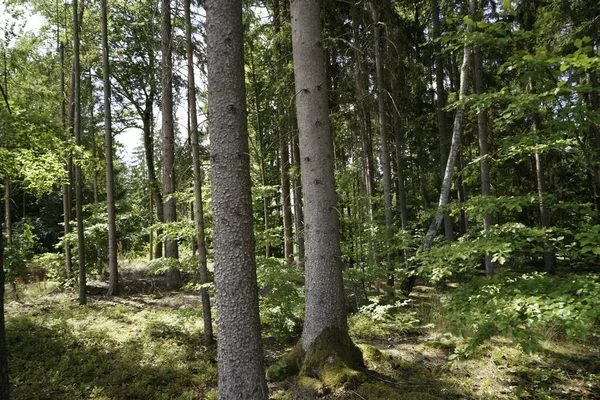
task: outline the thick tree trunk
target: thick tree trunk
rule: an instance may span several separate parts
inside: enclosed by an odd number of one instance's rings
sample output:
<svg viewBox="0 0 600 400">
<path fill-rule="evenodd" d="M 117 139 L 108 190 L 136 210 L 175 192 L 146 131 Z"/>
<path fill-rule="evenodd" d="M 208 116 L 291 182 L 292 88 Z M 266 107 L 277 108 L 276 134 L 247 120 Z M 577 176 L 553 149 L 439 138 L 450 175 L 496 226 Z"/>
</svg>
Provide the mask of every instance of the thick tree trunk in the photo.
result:
<svg viewBox="0 0 600 400">
<path fill-rule="evenodd" d="M 175 162 L 174 158 L 175 142 L 174 124 L 173 117 L 172 44 L 171 13 L 170 0 L 162 0 L 161 47 L 162 60 L 161 65 L 162 109 L 163 155 L 163 197 L 164 201 L 163 210 L 165 223 L 177 222 L 176 200 L 174 196 L 175 190 Z M 166 272 L 166 284 L 169 289 L 179 288 L 181 284 L 181 277 L 179 269 L 172 269 Z M 165 257 L 177 260 L 179 258 L 177 241 L 167 237 L 165 241 Z"/>
<path fill-rule="evenodd" d="M 480 168 L 481 195 L 488 198 L 491 194 L 490 177 L 490 166 L 488 154 L 488 129 L 486 112 L 478 107 L 477 112 L 478 142 L 479 142 Z M 479 95 L 484 94 L 483 65 L 483 56 L 479 45 L 475 45 L 473 49 L 474 67 L 474 79 L 475 93 Z M 488 277 L 493 277 L 495 272 L 495 262 L 493 264 L 491 255 L 486 253 L 485 258 L 485 272 Z M 488 230 L 492 224 L 492 214 L 487 212 L 484 217 L 483 224 L 484 230 Z M 478 10 L 476 21 L 480 20 L 480 13 Z"/>
<path fill-rule="evenodd" d="M 211 344 L 214 340 L 212 326 L 212 320 L 209 293 L 206 284 L 208 283 L 207 256 L 205 238 L 203 212 L 202 190 L 200 170 L 199 137 L 197 115 L 193 49 L 191 17 L 191 0 L 184 0 L 185 23 L 188 89 L 188 108 L 190 119 L 190 123 L 189 132 L 191 141 L 193 162 L 194 194 L 195 205 L 194 209 L 197 234 L 197 244 L 199 260 L 199 278 L 201 286 L 200 293 L 203 311 L 204 341 L 205 344 Z"/>
<path fill-rule="evenodd" d="M 86 290 L 85 242 L 84 237 L 83 212 L 83 180 L 81 162 L 76 162 L 75 167 L 76 211 L 78 246 L 79 288 L 79 304 L 83 305 L 87 303 Z M 78 16 L 78 0 L 73 0 L 73 7 L 73 86 L 74 99 L 73 124 L 73 130 L 75 138 L 75 143 L 78 147 L 82 145 L 81 136 L 81 130 L 80 73 L 79 50 L 79 32 L 80 22 Z"/>
<path fill-rule="evenodd" d="M 218 343 L 218 377 L 219 399 L 268 399 L 268 392 L 265 380 L 258 305 L 258 291 L 256 281 L 255 247 L 253 223 L 245 87 L 242 15 L 242 0 L 207 0 L 206 4 L 207 22 L 209 127 L 211 148 L 215 273 Z"/>
<path fill-rule="evenodd" d="M 302 186 L 305 208 L 306 253 L 305 270 L 306 278 L 305 295 L 306 301 L 304 326 L 301 340 L 303 350 L 307 351 L 316 339 L 328 328 L 347 332 L 347 323 L 345 310 L 339 232 L 339 217 L 336 205 L 336 197 L 333 158 L 333 142 L 328 109 L 327 78 L 325 68 L 325 59 L 322 44 L 319 2 L 311 0 L 296 0 L 291 3 L 292 38 L 300 151 L 302 178 Z"/>
<path fill-rule="evenodd" d="M 108 254 L 109 282 L 108 295 L 119 295 L 118 263 L 117 254 L 116 217 L 114 193 L 113 156 L 112 120 L 111 109 L 111 91 L 108 38 L 107 25 L 107 0 L 101 0 L 102 38 L 102 57 L 104 89 L 104 124 L 105 146 L 106 174 L 106 196 L 108 220 Z"/>
</svg>

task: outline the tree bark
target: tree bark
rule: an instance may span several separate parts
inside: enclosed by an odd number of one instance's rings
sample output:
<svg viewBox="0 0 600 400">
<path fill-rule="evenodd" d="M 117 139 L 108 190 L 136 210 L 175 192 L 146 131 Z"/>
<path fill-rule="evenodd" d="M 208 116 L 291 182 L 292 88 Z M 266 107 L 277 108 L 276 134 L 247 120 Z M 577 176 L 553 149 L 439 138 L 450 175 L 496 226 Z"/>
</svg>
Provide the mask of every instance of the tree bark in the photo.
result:
<svg viewBox="0 0 600 400">
<path fill-rule="evenodd" d="M 174 196 L 175 188 L 175 163 L 174 156 L 175 140 L 173 114 L 172 47 L 171 10 L 170 0 L 162 0 L 161 47 L 162 60 L 161 66 L 162 106 L 163 155 L 163 202 L 164 223 L 177 222 L 176 201 Z M 181 277 L 179 269 L 174 268 L 166 272 L 166 284 L 169 289 L 179 288 L 181 284 Z M 167 237 L 165 241 L 165 258 L 179 259 L 177 241 Z"/>
<path fill-rule="evenodd" d="M 258 305 L 258 292 L 256 280 L 255 246 L 253 224 L 244 68 L 242 9 L 242 0 L 208 0 L 206 4 L 207 22 L 209 131 L 211 148 L 215 275 L 218 341 L 218 377 L 219 399 L 268 399 L 268 392 L 265 380 Z"/>
<path fill-rule="evenodd" d="M 145 157 L 148 173 L 148 177 L 150 189 L 150 195 L 156 208 L 156 213 L 157 221 L 160 223 L 164 222 L 163 199 L 159 182 L 156 175 L 154 160 L 154 137 L 152 129 L 153 119 L 152 113 L 153 95 L 152 100 L 148 100 L 147 105 L 142 119 L 143 127 L 143 137 L 145 153 Z M 163 254 L 163 250 L 162 241 L 156 239 L 156 246 L 154 256 L 156 258 L 161 258 Z M 162 231 L 158 230 L 156 235 L 160 237 Z"/>
<path fill-rule="evenodd" d="M 465 42 L 463 52 L 463 58 L 460 76 L 459 103 L 461 102 L 458 106 L 456 111 L 450 150 L 446 166 L 438 203 L 438 211 L 426 234 L 422 247 L 423 250 L 430 248 L 443 219 L 443 209 L 448 203 L 453 172 L 454 167 L 459 148 L 464 110 L 463 99 L 467 95 L 468 81 L 468 72 L 471 61 L 471 45 Z"/>
<path fill-rule="evenodd" d="M 295 123 L 296 119 L 293 113 L 290 118 L 290 130 L 293 134 L 291 142 L 292 152 L 291 151 L 292 163 L 296 172 L 292 180 L 292 187 L 294 198 L 294 202 L 293 206 L 294 212 L 294 226 L 297 258 L 296 263 L 301 266 L 304 262 L 305 254 L 304 219 L 302 192 L 302 188 L 300 174 L 300 161 L 299 142 Z"/>
<path fill-rule="evenodd" d="M 72 263 L 71 246 L 67 238 L 71 231 L 72 196 L 72 156 L 69 150 L 66 155 L 67 158 L 65 167 L 67 179 L 67 182 L 63 184 L 63 189 L 62 193 L 63 199 L 63 221 L 64 243 L 65 271 L 66 279 L 70 279 L 72 271 Z M 60 86 L 59 90 L 61 105 L 61 119 L 64 132 L 68 131 L 69 127 L 66 110 L 64 65 L 64 44 L 60 43 L 59 48 L 60 70 Z"/>
<path fill-rule="evenodd" d="M 102 50 L 103 79 L 104 83 L 104 125 L 105 147 L 106 175 L 106 197 L 108 220 L 108 256 L 109 280 L 108 295 L 119 295 L 119 282 L 118 271 L 117 248 L 116 217 L 114 193 L 113 143 L 112 130 L 111 99 L 111 88 L 107 23 L 107 0 L 101 0 Z"/>
<path fill-rule="evenodd" d="M 85 241 L 83 219 L 83 180 L 81 162 L 75 162 L 76 209 L 78 248 L 79 286 L 79 304 L 84 306 L 87 302 L 86 289 Z M 79 32 L 80 22 L 78 16 L 78 0 L 73 0 L 73 91 L 74 95 L 73 128 L 75 139 L 75 144 L 81 147 L 81 129 L 80 72 L 79 49 L 80 45 L 79 40 Z"/>
<path fill-rule="evenodd" d="M 4 224 L 4 217 L 0 224 L 0 399 L 9 400 L 10 394 L 10 387 L 8 365 L 8 354 L 6 345 L 5 322 L 4 300 L 5 288 L 4 256 L 4 245 L 3 241 L 2 228 Z"/>
<path fill-rule="evenodd" d="M 441 41 L 437 40 L 434 43 L 435 49 L 434 56 L 436 85 L 437 107 L 437 118 L 439 135 L 440 153 L 440 160 L 442 179 L 444 176 L 448 158 L 448 153 L 449 131 L 447 114 L 445 110 L 447 103 L 447 97 L 444 83 L 445 77 L 442 56 Z M 432 13 L 433 39 L 438 39 L 441 37 L 440 20 L 439 22 L 440 14 L 439 6 L 437 0 L 432 0 Z M 448 241 L 454 241 L 453 222 L 449 214 L 446 211 L 443 216 L 444 228 L 445 236 Z"/>
<path fill-rule="evenodd" d="M 345 310 L 339 232 L 339 217 L 336 205 L 336 197 L 333 158 L 333 143 L 328 108 L 327 81 L 324 52 L 322 46 L 319 2 L 312 0 L 294 0 L 291 4 L 292 39 L 300 152 L 302 176 L 302 186 L 305 208 L 306 257 L 305 266 L 306 283 L 305 288 L 305 318 L 301 341 L 303 350 L 307 351 L 316 339 L 327 329 L 335 329 L 347 333 L 347 323 Z"/>
<path fill-rule="evenodd" d="M 5 178 L 4 185 L 4 197 L 3 195 L 4 203 L 4 212 L 6 224 L 6 228 L 7 244 L 10 245 L 12 244 L 12 232 L 11 209 L 11 201 L 10 180 Z"/>
<path fill-rule="evenodd" d="M 280 173 L 281 179 L 281 198 L 283 222 L 284 244 L 284 257 L 292 262 L 293 259 L 293 238 L 292 223 L 291 200 L 291 189 L 289 171 L 290 167 L 289 146 L 289 136 L 280 131 L 279 135 L 280 145 L 280 155 L 281 169 Z"/>
<path fill-rule="evenodd" d="M 490 176 L 489 178 L 490 166 L 488 154 L 488 129 L 486 112 L 478 107 L 477 112 L 478 141 L 479 145 L 480 165 L 481 194 L 484 198 L 491 196 Z M 479 95 L 484 94 L 483 65 L 483 57 L 480 45 L 475 45 L 473 49 L 474 67 L 474 79 L 475 93 Z M 488 277 L 494 277 L 496 264 L 493 263 L 491 254 L 486 253 L 485 258 L 485 272 Z M 492 224 L 492 214 L 488 212 L 484 215 L 483 225 L 484 231 L 489 229 Z M 475 21 L 481 20 L 479 8 L 476 13 L 477 17 Z"/>
<path fill-rule="evenodd" d="M 208 282 L 207 259 L 204 228 L 202 190 L 200 170 L 199 137 L 197 115 L 193 49 L 191 17 L 191 0 L 184 0 L 186 47 L 188 83 L 188 109 L 190 117 L 190 133 L 193 161 L 194 195 L 195 205 L 194 209 L 197 234 L 197 244 L 199 260 L 199 278 L 201 286 L 200 293 L 203 311 L 204 344 L 212 344 L 214 340 L 212 326 L 212 320 L 209 293 L 206 285 Z"/>
</svg>

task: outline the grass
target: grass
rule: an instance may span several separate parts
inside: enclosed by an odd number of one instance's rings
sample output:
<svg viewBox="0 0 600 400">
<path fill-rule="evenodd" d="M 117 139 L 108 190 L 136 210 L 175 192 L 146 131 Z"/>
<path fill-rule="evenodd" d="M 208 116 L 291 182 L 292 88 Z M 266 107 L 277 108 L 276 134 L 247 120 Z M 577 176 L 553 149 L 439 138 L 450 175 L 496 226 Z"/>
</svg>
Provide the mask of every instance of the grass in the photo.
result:
<svg viewBox="0 0 600 400">
<path fill-rule="evenodd" d="M 160 278 L 146 275 L 145 269 L 138 266 L 123 271 L 124 296 L 107 298 L 100 283 L 92 282 L 88 306 L 78 306 L 73 292 L 61 291 L 51 282 L 20 287 L 20 302 L 7 298 L 7 335 L 13 400 L 64 399 L 93 399 L 112 400 L 211 399 L 216 398 L 217 375 L 215 349 L 202 345 L 202 323 L 199 299 L 194 293 L 164 290 Z M 553 338 L 542 343 L 542 352 L 525 354 L 506 339 L 495 337 L 484 345 L 474 358 L 448 360 L 462 341 L 444 334 L 444 311 L 435 290 L 419 286 L 408 301 L 364 309 L 350 318 L 351 336 L 362 350 L 368 371 L 366 380 L 337 389 L 320 386 L 318 395 L 325 399 L 396 399 L 547 400 L 600 399 L 600 356 L 596 339 L 574 343 L 565 342 L 558 333 L 549 332 L 544 336 Z M 317 394 L 293 381 L 270 383 L 272 399 L 313 399 Z M 289 348 L 291 342 L 274 341 L 267 330 L 264 343 L 267 365 L 275 363 Z"/>
</svg>

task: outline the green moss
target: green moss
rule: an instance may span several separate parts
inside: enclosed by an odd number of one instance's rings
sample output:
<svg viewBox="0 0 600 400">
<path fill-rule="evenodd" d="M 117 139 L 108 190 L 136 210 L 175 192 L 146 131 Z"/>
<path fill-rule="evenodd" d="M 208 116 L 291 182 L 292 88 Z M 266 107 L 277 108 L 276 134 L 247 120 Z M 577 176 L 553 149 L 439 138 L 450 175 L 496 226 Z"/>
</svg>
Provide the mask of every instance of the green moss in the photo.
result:
<svg viewBox="0 0 600 400">
<path fill-rule="evenodd" d="M 347 331 L 335 328 L 327 328 L 313 342 L 305 355 L 300 372 L 300 375 L 308 376 L 320 379 L 328 388 L 335 388 L 343 386 L 349 383 L 356 385 L 359 381 L 364 381 L 365 378 L 360 371 L 364 369 L 364 365 L 361 351 L 352 341 Z"/>
<path fill-rule="evenodd" d="M 298 374 L 300 371 L 305 352 L 303 351 L 301 341 L 299 341 L 283 358 L 267 368 L 267 372 L 266 375 L 268 380 L 273 381 L 279 381 L 287 377 Z"/>
<path fill-rule="evenodd" d="M 359 395 L 368 400 L 399 400 L 397 399 L 406 400 L 440 400 L 440 398 L 425 392 L 406 392 L 405 390 L 389 386 L 380 382 L 370 383 L 361 385 L 356 391 Z"/>
<path fill-rule="evenodd" d="M 405 400 L 440 400 L 440 398 L 425 392 L 406 392 L 405 390 L 389 386 L 380 382 L 368 383 L 361 386 L 355 391 L 362 397 L 369 400 L 396 400 L 400 399 Z"/>
</svg>

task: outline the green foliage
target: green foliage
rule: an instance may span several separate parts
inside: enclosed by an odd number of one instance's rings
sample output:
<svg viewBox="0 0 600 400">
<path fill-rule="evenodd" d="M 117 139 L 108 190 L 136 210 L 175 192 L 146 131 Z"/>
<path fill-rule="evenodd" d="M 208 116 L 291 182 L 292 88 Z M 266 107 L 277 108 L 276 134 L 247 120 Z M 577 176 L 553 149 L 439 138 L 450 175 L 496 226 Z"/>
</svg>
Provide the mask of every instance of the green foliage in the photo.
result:
<svg viewBox="0 0 600 400">
<path fill-rule="evenodd" d="M 34 225 L 27 219 L 25 219 L 13 224 L 12 242 L 6 246 L 4 264 L 7 271 L 6 280 L 13 283 L 20 277 L 21 279 L 28 278 L 28 267 L 37 249 L 39 240 L 34 231 Z"/>
<path fill-rule="evenodd" d="M 544 332 L 555 330 L 562 333 L 569 340 L 584 339 L 590 335 L 592 328 L 596 327 L 600 316 L 600 283 L 597 276 L 558 277 L 539 273 L 531 273 L 517 276 L 501 275 L 491 280 L 484 278 L 475 278 L 471 282 L 461 285 L 444 299 L 444 304 L 447 309 L 447 318 L 451 325 L 449 330 L 453 335 L 463 337 L 466 341 L 464 345 L 457 348 L 457 356 L 473 356 L 480 346 L 495 335 L 502 335 L 509 338 L 526 352 L 541 350 L 540 341 L 544 339 Z"/>
<path fill-rule="evenodd" d="M 418 330 L 420 322 L 416 311 L 410 307 L 411 300 L 397 301 L 392 304 L 383 304 L 380 299 L 373 299 L 371 303 L 359 308 L 358 312 L 350 316 L 348 322 L 351 334 L 364 338 L 377 339 L 384 339 L 401 335 Z"/>
<path fill-rule="evenodd" d="M 175 310 L 169 307 L 149 308 L 143 300 L 138 304 L 131 302 L 126 306 L 99 302 L 81 308 L 64 298 L 42 308 L 24 309 L 7 317 L 7 345 L 10 350 L 9 359 L 13 389 L 11 397 L 17 400 L 31 400 L 47 398 L 93 398 L 123 400 L 132 399 L 164 400 L 171 399 L 201 399 L 203 392 L 216 387 L 217 377 L 214 351 L 202 347 L 202 319 L 194 307 L 182 307 Z"/>
<path fill-rule="evenodd" d="M 587 227 L 589 228 L 583 231 L 575 236 L 576 241 L 577 240 L 580 247 L 580 252 L 583 257 L 591 259 L 598 259 L 598 256 L 600 256 L 600 225 L 595 225 Z"/>
<path fill-rule="evenodd" d="M 278 341 L 286 341 L 297 335 L 302 325 L 304 313 L 304 302 L 303 289 L 304 273 L 303 269 L 284 260 L 272 258 L 260 258 L 258 262 L 257 277 L 260 296 L 259 303 L 261 322 L 268 333 Z"/>
<path fill-rule="evenodd" d="M 50 280 L 57 281 L 64 284 L 66 278 L 65 261 L 63 254 L 53 253 L 43 253 L 41 254 L 36 254 L 30 262 L 30 268 L 33 268 L 37 270 L 43 270 L 46 277 Z"/>
</svg>

